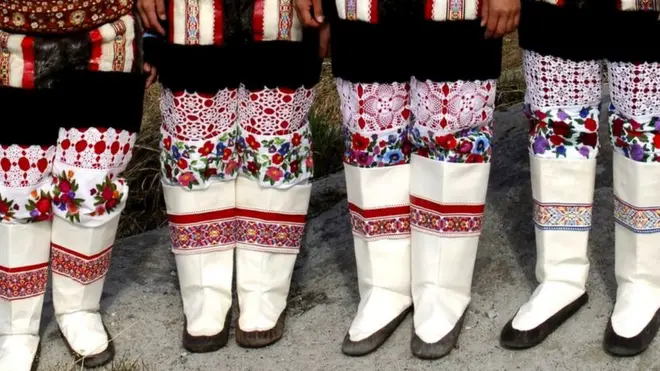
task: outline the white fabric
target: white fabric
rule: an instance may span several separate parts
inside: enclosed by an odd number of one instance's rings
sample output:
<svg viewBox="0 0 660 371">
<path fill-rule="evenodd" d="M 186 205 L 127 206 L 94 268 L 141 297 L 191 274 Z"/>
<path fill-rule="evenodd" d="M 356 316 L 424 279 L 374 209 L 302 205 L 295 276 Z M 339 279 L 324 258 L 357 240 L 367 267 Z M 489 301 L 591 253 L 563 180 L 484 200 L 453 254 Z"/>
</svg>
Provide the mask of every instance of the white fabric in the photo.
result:
<svg viewBox="0 0 660 371">
<path fill-rule="evenodd" d="M 221 332 L 224 328 L 226 316 L 232 305 L 232 283 L 234 256 L 234 249 L 228 250 L 194 254 L 175 254 L 177 268 L 184 311 L 186 317 L 188 333 L 193 336 L 212 336 Z"/>
<path fill-rule="evenodd" d="M 195 246 L 188 249 L 173 247 L 188 333 L 193 336 L 212 336 L 221 332 L 224 328 L 226 316 L 232 305 L 232 285 L 235 241 L 227 245 L 207 246 Z M 208 189 L 189 191 L 181 187 L 171 186 L 163 183 L 163 189 L 168 215 L 194 215 L 235 208 L 236 190 L 236 181 L 211 182 Z M 220 221 L 214 219 L 185 226 L 190 228 Z"/>
<path fill-rule="evenodd" d="M 644 219 L 644 210 L 631 210 L 630 208 L 615 206 L 615 216 L 618 222 L 615 226 L 615 273 L 618 286 L 616 302 L 612 317 L 612 327 L 618 335 L 629 338 L 637 335 L 644 329 L 660 306 L 660 231 L 657 211 L 660 207 L 660 166 L 656 163 L 647 163 L 635 162 L 615 152 L 613 161 L 614 171 L 614 193 L 618 199 L 638 209 L 647 209 L 655 218 Z M 627 219 L 635 224 L 625 223 Z M 636 233 L 629 228 L 636 228 Z"/>
<path fill-rule="evenodd" d="M 589 229 L 575 230 L 567 229 L 558 224 L 541 227 L 537 224 L 535 228 L 537 249 L 536 276 L 540 284 L 536 289 L 527 303 L 522 306 L 514 318 L 512 325 L 515 329 L 525 331 L 535 328 L 586 292 L 584 291 L 590 265 L 587 254 Z M 553 206 L 570 205 L 591 205 L 593 201 L 596 167 L 596 160 L 566 160 L 543 159 L 530 155 L 532 191 L 534 200 L 539 203 Z"/>
<path fill-rule="evenodd" d="M 369 238 L 354 232 L 354 242 L 360 298 L 357 314 L 348 331 L 351 341 L 361 341 L 383 328 L 412 304 L 410 289 L 410 238 L 406 235 L 400 235 L 395 239 Z M 364 210 L 370 210 L 409 205 L 410 165 L 402 165 L 368 169 L 345 165 L 345 173 L 347 186 L 348 202 Z"/>
<path fill-rule="evenodd" d="M 36 353 L 39 342 L 39 331 L 44 295 L 42 294 L 31 298 L 10 300 L 0 299 L 0 370 L 29 371 Z M 49 259 L 51 228 L 50 221 L 30 224 L 18 225 L 11 225 L 0 223 L 0 265 L 9 268 L 17 268 L 47 263 Z"/>
<path fill-rule="evenodd" d="M 431 20 L 438 21 L 474 20 L 481 16 L 478 12 L 479 8 L 479 0 L 432 0 L 432 15 Z"/>
<path fill-rule="evenodd" d="M 243 249 L 236 249 L 236 258 L 237 289 L 240 312 L 239 323 L 240 329 L 246 332 L 261 331 L 266 331 L 274 328 L 282 312 L 286 308 L 290 285 L 297 256 L 296 254 L 281 254 Z"/>
<path fill-rule="evenodd" d="M 99 354 L 107 348 L 108 340 L 99 311 L 105 278 L 104 276 L 93 282 L 85 285 L 69 277 L 53 273 L 53 301 L 57 322 L 61 331 L 74 351 L 83 356 L 87 356 Z M 101 252 L 112 246 L 115 240 L 119 219 L 118 215 L 103 226 L 94 228 L 86 228 L 70 223 L 62 218 L 54 218 L 52 240 L 53 244 L 58 245 L 85 256 L 92 256 Z"/>
<path fill-rule="evenodd" d="M 430 344 L 437 342 L 443 338 L 454 328 L 466 309 L 471 299 L 471 286 L 479 239 L 479 233 L 465 234 L 442 234 L 416 228 L 413 222 L 411 236 L 412 292 L 415 310 L 414 317 L 415 333 L 425 342 Z M 436 161 L 415 155 L 411 159 L 411 177 L 416 180 L 411 183 L 411 195 L 440 204 L 467 205 L 483 205 L 485 201 L 490 170 L 490 164 L 460 164 Z"/>
</svg>

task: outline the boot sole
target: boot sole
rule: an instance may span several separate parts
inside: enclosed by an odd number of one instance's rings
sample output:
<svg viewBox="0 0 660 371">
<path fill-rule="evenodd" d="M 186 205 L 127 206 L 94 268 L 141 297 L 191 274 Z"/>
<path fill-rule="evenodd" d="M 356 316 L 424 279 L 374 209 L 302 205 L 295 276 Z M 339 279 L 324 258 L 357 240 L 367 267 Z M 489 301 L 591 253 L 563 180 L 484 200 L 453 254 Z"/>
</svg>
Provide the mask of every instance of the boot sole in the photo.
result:
<svg viewBox="0 0 660 371">
<path fill-rule="evenodd" d="M 246 332 L 241 329 L 237 318 L 236 329 L 236 341 L 239 346 L 245 348 L 262 348 L 273 344 L 279 341 L 283 336 L 285 326 L 286 310 L 281 313 L 281 314 L 274 328 L 264 331 L 258 331 Z"/>
<path fill-rule="evenodd" d="M 392 320 L 385 326 L 370 336 L 360 341 L 351 341 L 349 333 L 345 335 L 341 350 L 344 355 L 355 357 L 365 356 L 373 352 L 383 345 L 390 337 L 412 310 L 412 307 L 409 307 Z"/>
<path fill-rule="evenodd" d="M 467 308 L 450 332 L 437 342 L 433 343 L 426 343 L 413 332 L 413 336 L 411 342 L 411 351 L 414 356 L 420 359 L 427 360 L 434 360 L 442 358 L 449 354 L 456 346 L 463 327 L 464 320 L 467 313 Z"/>
<path fill-rule="evenodd" d="M 652 343 L 660 327 L 660 310 L 658 310 L 644 329 L 637 335 L 631 338 L 626 338 L 618 335 L 614 330 L 610 318 L 605 333 L 603 345 L 604 349 L 608 354 L 619 357 L 631 357 L 643 353 Z"/>
<path fill-rule="evenodd" d="M 189 334 L 187 330 L 187 319 L 184 323 L 182 342 L 183 348 L 192 353 L 208 353 L 217 351 L 227 345 L 229 337 L 229 330 L 231 318 L 231 307 L 227 313 L 224 324 L 223 330 L 218 334 L 211 336 L 194 336 Z"/>
<path fill-rule="evenodd" d="M 517 350 L 528 349 L 538 345 L 543 342 L 546 338 L 556 330 L 567 320 L 571 317 L 588 302 L 588 295 L 586 292 L 581 296 L 569 304 L 535 328 L 523 331 L 516 329 L 512 327 L 513 318 L 508 322 L 502 330 L 500 337 L 500 343 L 502 347 L 512 350 Z"/>
<path fill-rule="evenodd" d="M 79 365 L 82 364 L 84 368 L 97 368 L 105 365 L 109 363 L 114 359 L 115 353 L 114 343 L 110 334 L 105 325 L 104 324 L 104 329 L 106 333 L 108 340 L 108 344 L 105 350 L 98 354 L 90 356 L 85 356 L 81 355 L 74 350 L 69 343 L 67 339 L 64 335 L 61 330 L 59 331 L 62 338 L 63 338 L 64 342 L 70 353 L 74 358 L 75 364 Z"/>
</svg>

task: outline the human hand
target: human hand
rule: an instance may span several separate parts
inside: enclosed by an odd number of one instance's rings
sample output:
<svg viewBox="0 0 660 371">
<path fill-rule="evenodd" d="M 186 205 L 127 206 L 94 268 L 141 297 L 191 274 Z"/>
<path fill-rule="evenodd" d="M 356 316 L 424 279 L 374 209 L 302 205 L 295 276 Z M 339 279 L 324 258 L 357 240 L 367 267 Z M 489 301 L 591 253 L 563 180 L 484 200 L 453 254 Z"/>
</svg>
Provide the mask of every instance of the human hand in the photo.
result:
<svg viewBox="0 0 660 371">
<path fill-rule="evenodd" d="M 154 30 L 162 35 L 166 33 L 160 22 L 161 21 L 166 19 L 166 8 L 164 0 L 138 0 L 137 8 L 146 29 Z"/>
<path fill-rule="evenodd" d="M 322 0 L 294 0 L 294 5 L 299 18 L 302 23 L 304 27 L 312 27 L 316 28 L 321 27 L 324 22 L 324 18 L 322 6 Z"/>
<path fill-rule="evenodd" d="M 518 27 L 520 16 L 520 0 L 484 0 L 482 11 L 482 21 L 481 26 L 486 28 L 485 38 L 500 38 L 514 31 Z"/>
</svg>

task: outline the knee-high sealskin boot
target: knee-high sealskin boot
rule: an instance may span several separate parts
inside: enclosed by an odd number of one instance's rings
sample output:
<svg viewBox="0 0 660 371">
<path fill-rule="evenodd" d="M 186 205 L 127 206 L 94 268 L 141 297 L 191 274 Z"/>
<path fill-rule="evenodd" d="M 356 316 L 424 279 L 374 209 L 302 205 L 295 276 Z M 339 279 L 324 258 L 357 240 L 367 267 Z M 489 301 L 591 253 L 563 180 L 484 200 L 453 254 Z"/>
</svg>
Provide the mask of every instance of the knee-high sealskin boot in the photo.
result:
<svg viewBox="0 0 660 371">
<path fill-rule="evenodd" d="M 44 296 L 46 290 L 48 275 L 48 265 L 50 253 L 51 221 L 45 221 L 31 224 L 0 224 L 0 284 L 0 370 L 27 371 L 36 370 L 38 361 L 38 352 L 40 340 L 39 332 Z"/>
<path fill-rule="evenodd" d="M 258 348 L 270 345 L 280 340 L 284 334 L 287 300 L 296 259 L 301 245 L 311 193 L 311 184 L 297 185 L 286 189 L 266 188 L 245 177 L 240 176 L 237 180 L 237 246 L 236 257 L 237 289 L 240 313 L 236 329 L 236 340 L 239 346 L 250 348 Z"/>
<path fill-rule="evenodd" d="M 376 350 L 389 338 L 412 309 L 412 300 L 410 290 L 410 236 L 409 213 L 410 165 L 405 164 L 388 167 L 367 168 L 345 165 L 348 199 L 352 222 L 360 299 L 357 314 L 351 324 L 342 346 L 342 353 L 351 356 L 363 356 Z"/>
<path fill-rule="evenodd" d="M 504 347 L 515 349 L 525 349 L 539 344 L 565 321 L 578 311 L 589 300 L 585 287 L 590 264 L 587 255 L 587 247 L 591 220 L 595 181 L 596 159 L 544 159 L 530 154 L 532 192 L 534 200 L 533 218 L 535 223 L 537 253 L 536 268 L 536 277 L 540 284 L 536 289 L 529 300 L 505 326 L 501 334 L 501 342 Z"/>
<path fill-rule="evenodd" d="M 481 233 L 490 168 L 490 163 L 453 163 L 438 161 L 413 154 L 411 161 L 411 174 L 413 181 L 411 187 L 411 250 L 412 292 L 415 310 L 414 317 L 414 333 L 411 346 L 414 355 L 423 359 L 436 359 L 447 355 L 457 343 L 471 297 L 471 286 L 479 239 Z"/>
<path fill-rule="evenodd" d="M 656 163 L 646 163 L 633 161 L 615 151 L 613 165 L 614 188 L 615 246 L 615 273 L 618 286 L 615 306 L 605 333 L 604 348 L 611 354 L 621 356 L 631 356 L 641 353 L 647 349 L 655 337 L 660 327 L 660 251 L 657 247 L 660 243 L 660 230 L 658 220 L 658 211 L 660 207 L 660 165 Z"/>
<path fill-rule="evenodd" d="M 225 346 L 228 342 L 232 302 L 232 284 L 234 261 L 235 235 L 235 180 L 210 183 L 208 188 L 190 191 L 178 186 L 163 185 L 164 195 L 168 211 L 172 248 L 175 258 L 185 317 L 185 322 L 182 339 L 183 347 L 190 352 L 199 353 L 215 351 Z"/>
</svg>

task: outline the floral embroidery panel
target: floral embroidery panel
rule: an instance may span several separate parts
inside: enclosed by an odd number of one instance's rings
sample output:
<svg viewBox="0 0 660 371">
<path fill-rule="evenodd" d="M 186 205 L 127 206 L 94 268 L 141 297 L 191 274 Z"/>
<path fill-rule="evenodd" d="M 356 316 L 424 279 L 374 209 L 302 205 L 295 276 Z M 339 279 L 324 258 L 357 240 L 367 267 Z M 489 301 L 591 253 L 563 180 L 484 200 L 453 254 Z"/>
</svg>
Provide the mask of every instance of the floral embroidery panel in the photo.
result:
<svg viewBox="0 0 660 371">
<path fill-rule="evenodd" d="M 7 301 L 25 299 L 45 294 L 48 278 L 48 263 L 44 263 L 32 266 L 9 268 L 0 266 L 0 298 Z"/>
<path fill-rule="evenodd" d="M 57 245 L 53 244 L 52 247 L 51 266 L 54 274 L 71 278 L 81 284 L 86 285 L 93 283 L 106 276 L 110 266 L 112 246 L 94 255 L 88 256 L 81 254 Z"/>
<path fill-rule="evenodd" d="M 660 207 L 637 207 L 626 202 L 615 196 L 614 203 L 614 218 L 617 223 L 635 233 L 641 234 L 656 233 L 660 232 Z"/>
<path fill-rule="evenodd" d="M 481 232 L 485 207 L 484 205 L 443 204 L 411 195 L 411 218 L 410 223 L 413 228 L 424 232 L 451 237 L 463 237 L 478 236 Z"/>
<path fill-rule="evenodd" d="M 535 200 L 533 207 L 533 220 L 537 227 L 542 230 L 590 231 L 592 221 L 592 204 L 547 204 L 539 202 Z"/>
<path fill-rule="evenodd" d="M 526 106 L 526 112 L 530 120 L 531 126 L 529 140 L 530 150 L 536 157 L 549 158 L 590 159 L 596 158 L 599 150 L 599 139 L 598 132 L 600 111 L 598 106 L 594 106 L 574 109 L 574 108 L 541 110 L 532 111 Z"/>
<path fill-rule="evenodd" d="M 614 149 L 626 157 L 638 162 L 660 162 L 660 116 L 654 117 L 642 122 L 627 118 L 623 115 L 612 105 L 610 107 L 610 133 L 612 142 Z"/>
</svg>

